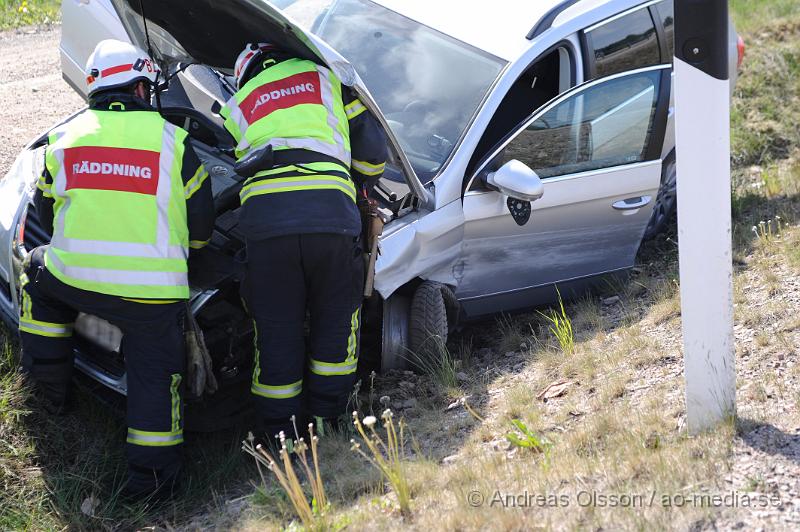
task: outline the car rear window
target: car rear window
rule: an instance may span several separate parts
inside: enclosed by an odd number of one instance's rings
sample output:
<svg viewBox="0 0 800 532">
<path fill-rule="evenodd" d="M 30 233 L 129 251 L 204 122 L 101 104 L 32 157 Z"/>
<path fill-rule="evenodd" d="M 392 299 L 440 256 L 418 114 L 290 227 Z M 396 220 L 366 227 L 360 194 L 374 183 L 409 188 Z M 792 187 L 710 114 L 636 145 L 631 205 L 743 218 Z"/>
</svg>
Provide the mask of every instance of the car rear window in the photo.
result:
<svg viewBox="0 0 800 532">
<path fill-rule="evenodd" d="M 617 73 L 660 64 L 660 49 L 655 25 L 648 9 L 643 8 L 623 16 L 600 24 L 586 31 L 587 44 L 590 56 L 593 60 L 593 71 L 591 77 L 598 78 L 612 75 Z"/>
</svg>

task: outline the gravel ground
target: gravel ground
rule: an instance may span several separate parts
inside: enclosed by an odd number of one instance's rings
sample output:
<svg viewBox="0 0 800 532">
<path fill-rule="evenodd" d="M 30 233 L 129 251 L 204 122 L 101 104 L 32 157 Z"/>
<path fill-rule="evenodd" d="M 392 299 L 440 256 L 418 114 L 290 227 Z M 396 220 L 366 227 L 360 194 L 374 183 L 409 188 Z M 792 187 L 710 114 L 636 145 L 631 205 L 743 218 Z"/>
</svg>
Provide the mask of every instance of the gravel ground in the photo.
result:
<svg viewBox="0 0 800 532">
<path fill-rule="evenodd" d="M 708 529 L 775 530 L 800 530 L 800 420 L 797 409 L 800 378 L 798 354 L 800 335 L 797 325 L 797 310 L 800 305 L 800 284 L 793 270 L 781 264 L 773 266 L 772 271 L 778 280 L 779 293 L 770 294 L 761 279 L 763 273 L 748 270 L 740 280 L 746 300 L 741 303 L 750 309 L 774 304 L 762 313 L 774 317 L 756 325 L 747 324 L 747 319 L 738 319 L 734 331 L 737 344 L 737 396 L 740 433 L 733 441 L 730 469 L 722 485 L 722 493 L 758 494 L 770 496 L 770 503 L 752 508 L 729 509 Z M 759 336 L 779 339 L 773 345 L 761 346 Z"/>
<path fill-rule="evenodd" d="M 62 78 L 59 59 L 60 26 L 38 29 L 26 28 L 22 30 L 0 32 L 0 108 L 2 112 L 2 126 L 0 130 L 0 176 L 4 177 L 19 152 L 30 140 L 84 105 L 82 98 L 75 93 Z"/>
</svg>

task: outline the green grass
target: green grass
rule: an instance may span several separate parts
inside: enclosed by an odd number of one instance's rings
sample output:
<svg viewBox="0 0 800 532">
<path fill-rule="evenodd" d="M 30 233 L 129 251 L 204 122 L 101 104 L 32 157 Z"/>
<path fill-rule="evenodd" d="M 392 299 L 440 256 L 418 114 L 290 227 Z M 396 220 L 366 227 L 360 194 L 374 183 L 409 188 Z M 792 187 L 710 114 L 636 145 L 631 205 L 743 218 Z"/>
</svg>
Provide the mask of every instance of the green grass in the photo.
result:
<svg viewBox="0 0 800 532">
<path fill-rule="evenodd" d="M 241 433 L 228 431 L 217 434 L 189 434 L 185 458 L 184 493 L 170 505 L 156 509 L 144 505 L 123 503 L 118 497 L 126 472 L 124 453 L 125 422 L 121 410 L 100 401 L 92 394 L 78 387 L 76 411 L 62 417 L 50 417 L 31 393 L 20 372 L 17 357 L 20 349 L 0 325 L 0 530 L 100 529 L 110 525 L 130 529 L 169 520 L 186 521 L 199 511 L 210 510 L 224 523 L 224 513 L 214 508 L 230 497 L 232 486 L 240 496 L 241 488 L 256 477 L 250 462 L 240 452 Z M 83 514 L 80 504 L 91 495 L 98 500 L 94 516 Z"/>
<path fill-rule="evenodd" d="M 24 26 L 53 23 L 60 21 L 60 0 L 0 0 L 0 30 L 5 30 Z"/>
<path fill-rule="evenodd" d="M 781 19 L 797 16 L 800 12 L 800 4 L 795 0 L 730 0 L 729 4 L 731 13 L 738 31 L 745 34 L 767 28 Z"/>
<path fill-rule="evenodd" d="M 743 169 L 751 165 L 764 165 L 776 160 L 785 159 L 792 148 L 800 145 L 800 129 L 796 128 L 800 120 L 800 106 L 786 104 L 800 91 L 800 48 L 796 45 L 800 34 L 800 3 L 795 0 L 735 0 L 731 3 L 735 22 L 748 47 L 742 70 L 736 87 L 732 115 L 732 158 L 735 165 Z"/>
<path fill-rule="evenodd" d="M 643 343 L 632 326 L 629 339 L 625 323 L 613 326 L 604 322 L 594 301 L 582 313 L 571 307 L 577 333 L 588 331 L 572 358 L 543 353 L 529 356 L 536 380 L 520 381 L 508 369 L 480 368 L 482 384 L 470 387 L 471 402 L 487 420 L 478 422 L 453 410 L 444 412 L 457 383 L 455 362 L 448 352 L 415 390 L 421 406 L 408 412 L 408 425 L 428 453 L 443 457 L 463 450 L 469 457 L 460 465 L 444 468 L 424 462 L 424 454 L 415 452 L 408 478 L 417 504 L 413 518 L 419 527 L 444 528 L 524 528 L 512 512 L 492 514 L 496 521 L 456 504 L 447 505 L 451 494 L 485 482 L 488 490 L 516 471 L 526 472 L 520 486 L 545 489 L 561 485 L 562 478 L 600 481 L 607 479 L 680 489 L 701 478 L 714 479 L 716 465 L 727 455 L 728 435 L 711 436 L 708 455 L 701 461 L 691 452 L 693 444 L 673 430 L 677 407 L 664 409 L 662 391 L 653 391 L 654 406 L 644 406 L 645 421 L 630 417 L 634 407 L 627 403 L 627 375 L 614 374 L 632 352 L 638 360 L 655 364 L 646 355 L 653 349 Z M 124 418 L 87 392 L 79 392 L 78 411 L 63 419 L 48 419 L 25 385 L 16 360 L 17 347 L 0 326 L 0 530 L 100 529 L 105 528 L 222 528 L 251 524 L 254 529 L 285 526 L 292 516 L 286 498 L 269 485 L 258 491 L 248 482 L 258 477 L 252 462 L 239 451 L 242 435 L 227 431 L 216 435 L 187 435 L 187 492 L 166 508 L 158 510 L 122 504 L 115 495 L 124 477 Z M 755 240 L 750 227 L 778 215 L 794 224 L 799 219 L 800 163 L 788 162 L 800 146 L 800 106 L 796 97 L 800 92 L 800 3 L 796 0 L 731 0 L 732 15 L 749 48 L 734 97 L 732 140 L 736 191 L 734 197 L 738 251 L 743 256 L 750 251 L 743 244 Z M 386 487 L 380 476 L 350 451 L 349 436 L 341 435 L 322 443 L 324 474 L 338 518 L 352 521 L 354 529 L 398 525 L 387 505 Z M 508 419 L 523 419 L 526 427 L 535 427 L 534 435 L 554 438 L 552 471 L 540 474 L 543 484 L 535 484 L 528 472 L 535 463 L 528 452 L 510 467 L 485 458 L 484 445 L 508 433 Z M 493 352 L 521 351 L 520 343 L 534 347 L 527 325 L 535 316 L 500 319 L 473 334 L 492 339 Z M 27 3 L 29 14 L 19 13 L 20 0 L 0 0 L 0 29 L 57 19 L 58 1 L 34 0 Z M 681 312 L 674 286 L 665 280 L 654 286 L 652 306 L 641 308 L 633 296 L 632 320 L 649 311 L 651 320 L 664 327 L 672 326 Z M 563 398 L 545 405 L 535 400 L 535 393 L 573 367 L 582 381 Z M 646 244 L 656 265 L 643 265 L 642 281 L 675 261 L 674 245 L 662 240 Z M 785 249 L 791 264 L 800 270 L 800 232 L 794 232 L 773 248 L 761 246 L 761 259 L 774 249 Z M 228 513 L 224 501 L 249 495 L 244 514 Z M 83 514 L 79 506 L 91 494 L 99 500 L 95 518 Z M 610 514 L 587 515 L 574 512 L 599 526 Z M 619 469 L 598 476 L 595 472 L 610 464 Z M 750 165 L 762 166 L 757 178 L 750 176 Z M 498 398 L 486 398 L 486 385 L 491 385 Z M 496 413 L 508 402 L 515 408 L 502 415 Z M 747 192 L 755 179 L 764 189 Z M 688 473 L 684 463 L 702 473 Z M 565 432 L 548 430 L 552 426 L 564 427 Z M 594 385 L 597 393 L 581 395 Z M 554 417 L 547 412 L 559 408 Z"/>
</svg>

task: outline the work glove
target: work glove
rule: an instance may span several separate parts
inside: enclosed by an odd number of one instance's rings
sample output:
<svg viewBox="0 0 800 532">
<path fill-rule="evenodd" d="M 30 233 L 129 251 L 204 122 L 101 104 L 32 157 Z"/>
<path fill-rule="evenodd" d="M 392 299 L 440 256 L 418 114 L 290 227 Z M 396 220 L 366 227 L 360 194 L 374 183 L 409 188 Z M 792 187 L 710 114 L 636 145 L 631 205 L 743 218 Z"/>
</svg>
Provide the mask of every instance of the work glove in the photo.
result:
<svg viewBox="0 0 800 532">
<path fill-rule="evenodd" d="M 212 394 L 219 388 L 213 372 L 212 360 L 204 340 L 203 334 L 187 304 L 185 339 L 186 343 L 188 388 L 191 395 L 195 397 L 200 397 L 205 393 Z"/>
</svg>

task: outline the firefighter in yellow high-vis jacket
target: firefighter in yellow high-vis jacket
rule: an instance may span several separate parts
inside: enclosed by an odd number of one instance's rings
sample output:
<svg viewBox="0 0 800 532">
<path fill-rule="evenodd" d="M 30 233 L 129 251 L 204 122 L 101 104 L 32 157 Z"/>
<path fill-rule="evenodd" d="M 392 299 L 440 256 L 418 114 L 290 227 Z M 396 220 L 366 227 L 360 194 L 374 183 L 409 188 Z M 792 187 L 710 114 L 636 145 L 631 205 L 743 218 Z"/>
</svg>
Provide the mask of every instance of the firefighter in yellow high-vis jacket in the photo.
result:
<svg viewBox="0 0 800 532">
<path fill-rule="evenodd" d="M 188 141 L 187 132 L 165 121 L 149 104 L 151 88 L 156 79 L 156 67 L 149 56 L 128 43 L 110 40 L 99 42 L 86 67 L 90 108 L 50 132 L 45 153 L 45 169 L 39 181 L 33 203 L 44 226 L 52 232 L 51 244 L 32 251 L 32 256 L 21 277 L 20 329 L 23 351 L 23 366 L 53 414 L 68 406 L 73 365 L 73 324 L 79 312 L 95 315 L 119 327 L 123 333 L 122 351 L 127 371 L 127 450 L 129 473 L 124 493 L 133 497 L 170 494 L 180 467 L 183 436 L 183 379 L 186 364 L 183 331 L 185 302 L 189 297 L 187 259 L 190 248 L 201 248 L 210 238 L 215 218 L 209 176 Z"/>
<path fill-rule="evenodd" d="M 273 152 L 245 183 L 241 192 L 240 228 L 246 237 L 247 263 L 242 295 L 256 325 L 256 357 L 251 389 L 262 430 L 270 437 L 282 430 L 291 435 L 291 415 L 302 423 L 312 418 L 333 421 L 344 412 L 356 378 L 364 274 L 360 217 L 356 202 L 358 195 L 366 195 L 383 173 L 387 151 L 385 134 L 361 101 L 325 66 L 296 57 L 268 43 L 247 45 L 234 64 L 238 91 L 222 110 L 225 126 L 236 142 L 236 156 L 242 161 L 264 149 Z M 304 319 L 310 314 L 309 356 L 304 339 Z"/>
</svg>

